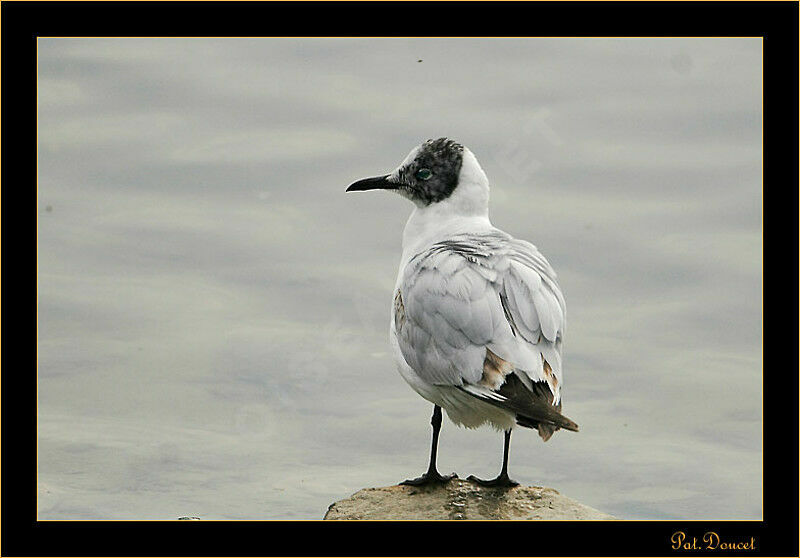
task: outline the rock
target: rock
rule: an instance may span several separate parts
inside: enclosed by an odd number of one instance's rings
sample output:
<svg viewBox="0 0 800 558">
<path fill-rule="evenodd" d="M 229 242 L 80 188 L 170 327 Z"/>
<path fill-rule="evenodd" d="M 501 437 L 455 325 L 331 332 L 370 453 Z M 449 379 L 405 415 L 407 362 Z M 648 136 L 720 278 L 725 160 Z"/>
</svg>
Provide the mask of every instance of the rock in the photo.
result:
<svg viewBox="0 0 800 558">
<path fill-rule="evenodd" d="M 333 503 L 329 508 L 323 519 L 328 520 L 477 520 L 495 519 L 502 520 L 611 520 L 615 518 L 562 495 L 556 489 L 541 487 L 487 488 L 459 478 L 444 485 L 421 487 L 400 485 L 363 489 L 346 499 Z"/>
</svg>

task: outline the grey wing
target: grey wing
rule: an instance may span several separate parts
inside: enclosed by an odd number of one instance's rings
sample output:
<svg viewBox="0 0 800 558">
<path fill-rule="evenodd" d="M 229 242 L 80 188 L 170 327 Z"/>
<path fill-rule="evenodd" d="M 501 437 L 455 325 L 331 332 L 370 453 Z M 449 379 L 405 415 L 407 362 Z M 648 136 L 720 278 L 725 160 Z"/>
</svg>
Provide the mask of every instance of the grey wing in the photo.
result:
<svg viewBox="0 0 800 558">
<path fill-rule="evenodd" d="M 505 328 L 508 336 L 513 335 L 510 325 L 505 319 L 496 286 L 490 279 L 497 274 L 490 269 L 483 269 L 453 250 L 434 248 L 413 259 L 406 267 L 395 301 L 395 330 L 400 349 L 406 361 L 422 379 L 432 384 L 461 386 L 465 383 L 476 383 L 481 380 L 487 345 Z"/>
<path fill-rule="evenodd" d="M 552 268 L 534 246 L 498 231 L 491 235 L 464 235 L 435 245 L 413 259 L 406 267 L 397 296 L 403 306 L 403 323 L 395 323 L 400 348 L 408 364 L 428 383 L 454 385 L 492 380 L 485 377 L 487 350 L 518 370 L 524 371 L 523 382 L 530 386 L 530 380 L 548 382 L 557 403 L 561 378 L 561 345 L 565 323 L 565 305 Z"/>
<path fill-rule="evenodd" d="M 559 404 L 563 374 L 562 363 L 562 346 L 566 323 L 566 307 L 563 295 L 557 282 L 555 273 L 549 263 L 533 245 L 524 241 L 514 239 L 510 242 L 509 265 L 504 278 L 501 294 L 506 313 L 517 338 L 523 340 L 525 346 L 534 350 L 541 358 L 541 368 L 536 366 L 531 377 L 535 380 L 544 380 L 549 386 L 554 397 L 553 405 Z"/>
<path fill-rule="evenodd" d="M 432 384 L 457 386 L 476 397 L 515 413 L 518 424 L 537 428 L 546 441 L 559 426 L 577 431 L 577 424 L 560 414 L 561 368 L 561 347 L 565 325 L 565 305 L 552 268 L 534 246 L 524 241 L 517 241 L 499 231 L 494 235 L 464 236 L 440 243 L 414 258 L 406 267 L 395 301 L 395 331 L 400 349 L 406 361 L 422 379 Z"/>
<path fill-rule="evenodd" d="M 524 385 L 531 389 L 534 382 L 546 382 L 552 394 L 554 405 L 559 403 L 562 374 L 561 348 L 566 321 L 566 307 L 552 267 L 533 245 L 497 231 L 486 235 L 463 235 L 435 245 L 413 259 L 406 267 L 397 296 L 403 308 L 402 320 L 396 318 L 395 327 L 400 348 L 407 362 L 424 380 L 434 384 L 458 385 L 480 383 L 498 389 L 503 377 L 512 369 L 519 375 Z"/>
</svg>

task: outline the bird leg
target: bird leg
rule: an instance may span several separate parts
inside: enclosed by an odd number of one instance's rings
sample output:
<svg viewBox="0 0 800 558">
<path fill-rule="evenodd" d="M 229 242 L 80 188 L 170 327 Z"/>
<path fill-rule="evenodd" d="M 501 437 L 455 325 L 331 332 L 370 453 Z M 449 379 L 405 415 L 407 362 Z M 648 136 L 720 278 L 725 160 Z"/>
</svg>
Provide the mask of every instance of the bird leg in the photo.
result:
<svg viewBox="0 0 800 558">
<path fill-rule="evenodd" d="M 424 473 L 418 478 L 405 480 L 399 484 L 404 485 L 419 486 L 437 483 L 440 484 L 445 484 L 454 478 L 458 478 L 454 472 L 449 475 L 441 475 L 438 471 L 436 465 L 436 461 L 438 445 L 438 438 L 442 420 L 442 414 L 441 407 L 434 405 L 434 411 L 431 419 L 431 423 L 433 430 L 430 460 L 428 471 Z"/>
<path fill-rule="evenodd" d="M 471 481 L 483 486 L 492 487 L 511 487 L 518 486 L 519 483 L 509 478 L 507 469 L 510 446 L 511 433 L 511 429 L 505 431 L 504 440 L 504 455 L 502 469 L 499 475 L 495 479 L 489 480 L 483 480 L 471 475 L 466 479 Z"/>
</svg>

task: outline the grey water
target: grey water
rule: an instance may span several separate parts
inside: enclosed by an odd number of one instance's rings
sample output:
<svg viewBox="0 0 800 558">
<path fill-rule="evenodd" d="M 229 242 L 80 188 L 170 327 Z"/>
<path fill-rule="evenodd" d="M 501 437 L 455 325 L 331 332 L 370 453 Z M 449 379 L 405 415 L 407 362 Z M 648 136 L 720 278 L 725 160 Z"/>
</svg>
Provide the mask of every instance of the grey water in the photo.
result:
<svg viewBox="0 0 800 558">
<path fill-rule="evenodd" d="M 388 192 L 344 194 L 350 181 L 391 171 L 415 144 L 448 135 L 473 150 L 492 183 L 490 216 L 495 225 L 538 246 L 556 269 L 567 303 L 563 412 L 581 425 L 581 433 L 559 432 L 545 444 L 529 429 L 514 432 L 509 472 L 523 484 L 550 486 L 583 503 L 624 519 L 761 519 L 762 507 L 762 332 L 761 39 L 378 39 L 38 39 L 38 519 L 321 519 L 328 505 L 365 487 L 389 485 L 421 473 L 427 464 L 431 407 L 397 375 L 388 348 L 389 309 L 409 202 Z M 488 477 L 500 470 L 502 435 L 489 429 L 463 430 L 444 420 L 439 453 L 440 470 Z"/>
</svg>

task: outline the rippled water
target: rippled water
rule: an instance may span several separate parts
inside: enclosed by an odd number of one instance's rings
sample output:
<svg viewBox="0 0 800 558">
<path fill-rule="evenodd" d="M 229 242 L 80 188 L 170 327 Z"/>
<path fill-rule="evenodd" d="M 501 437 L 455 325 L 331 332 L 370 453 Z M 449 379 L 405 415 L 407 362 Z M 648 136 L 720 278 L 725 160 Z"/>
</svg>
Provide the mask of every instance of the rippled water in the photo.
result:
<svg viewBox="0 0 800 558">
<path fill-rule="evenodd" d="M 510 473 L 524 484 L 545 485 L 621 519 L 761 519 L 761 39 L 557 40 L 394 40 L 360 39 L 39 40 L 39 519 L 163 519 L 320 519 L 330 503 L 364 487 L 389 485 L 422 472 L 428 460 L 430 405 L 407 387 L 392 366 L 387 339 L 389 307 L 400 251 L 400 235 L 412 205 L 389 193 L 343 194 L 351 180 L 392 170 L 419 141 L 447 134 L 473 150 L 493 184 L 490 214 L 495 225 L 538 246 L 558 271 L 568 308 L 563 411 L 581 425 L 581 433 L 559 432 L 545 445 L 531 430 L 514 433 Z M 466 432 L 444 421 L 439 455 L 441 470 L 489 477 L 499 470 L 503 436 L 488 429 Z"/>
</svg>

